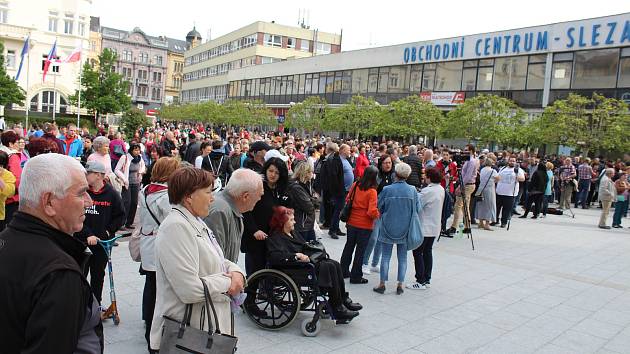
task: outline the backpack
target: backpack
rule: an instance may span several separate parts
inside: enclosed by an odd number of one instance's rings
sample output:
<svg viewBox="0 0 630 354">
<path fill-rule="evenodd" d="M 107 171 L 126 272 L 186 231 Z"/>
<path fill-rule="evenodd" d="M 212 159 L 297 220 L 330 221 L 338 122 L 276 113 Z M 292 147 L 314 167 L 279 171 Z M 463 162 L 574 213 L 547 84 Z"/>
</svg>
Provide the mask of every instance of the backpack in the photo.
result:
<svg viewBox="0 0 630 354">
<path fill-rule="evenodd" d="M 118 157 L 118 158 L 122 157 L 125 153 L 123 148 L 122 145 L 116 144 L 118 145 L 114 145 L 113 151 L 114 155 Z"/>
</svg>

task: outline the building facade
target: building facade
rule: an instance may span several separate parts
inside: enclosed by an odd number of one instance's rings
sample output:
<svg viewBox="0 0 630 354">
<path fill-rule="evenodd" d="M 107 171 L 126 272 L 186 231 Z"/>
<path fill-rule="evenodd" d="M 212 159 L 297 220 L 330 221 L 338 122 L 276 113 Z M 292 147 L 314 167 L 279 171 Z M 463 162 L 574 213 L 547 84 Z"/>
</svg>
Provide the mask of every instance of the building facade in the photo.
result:
<svg viewBox="0 0 630 354">
<path fill-rule="evenodd" d="M 352 51 L 232 70 L 227 75 L 229 82 L 228 98 L 241 99 L 260 99 L 281 111 L 290 106 L 291 102 L 299 102 L 310 96 L 321 96 L 330 104 L 344 104 L 354 95 L 373 96 L 378 103 L 385 104 L 410 95 L 420 95 L 446 110 L 468 98 L 481 93 L 494 94 L 512 99 L 520 106 L 533 113 L 540 111 L 555 100 L 567 97 L 570 91 L 590 96 L 593 92 L 630 101 L 630 12 L 618 15 L 504 31 Z"/>
<path fill-rule="evenodd" d="M 168 43 L 166 76 L 164 100 L 164 104 L 168 104 L 179 103 L 179 97 L 182 86 L 182 82 L 184 63 L 184 53 L 189 44 L 185 41 L 170 38 L 166 38 Z"/>
<path fill-rule="evenodd" d="M 335 53 L 339 53 L 341 49 L 341 39 L 340 35 L 299 27 L 286 26 L 274 23 L 256 22 L 210 41 L 190 48 L 184 55 L 184 68 L 182 90 L 181 94 L 182 102 L 201 102 L 211 100 L 222 102 L 227 98 L 228 90 L 228 72 L 237 69 L 295 59 Z"/>
<path fill-rule="evenodd" d="M 97 67 L 98 63 L 98 58 L 102 51 L 102 36 L 100 32 L 100 17 L 90 17 L 89 48 L 87 54 L 87 60 L 93 67 Z"/>
<path fill-rule="evenodd" d="M 17 83 L 26 91 L 26 101 L 24 105 L 11 107 L 17 110 L 24 110 L 27 101 L 31 111 L 52 113 L 53 109 L 58 113 L 71 113 L 67 98 L 78 90 L 78 77 L 80 70 L 80 63 L 60 64 L 51 64 L 45 81 L 43 81 L 44 62 L 54 43 L 57 42 L 57 57 L 63 59 L 69 56 L 75 48 L 80 47 L 87 49 L 89 45 L 89 29 L 92 0 L 51 0 L 44 2 L 33 0 L 1 0 L 0 5 L 0 41 L 4 42 L 7 74 L 12 77 L 16 76 L 20 62 L 22 49 L 26 38 L 30 36 L 30 49 L 26 57 Z"/>
</svg>

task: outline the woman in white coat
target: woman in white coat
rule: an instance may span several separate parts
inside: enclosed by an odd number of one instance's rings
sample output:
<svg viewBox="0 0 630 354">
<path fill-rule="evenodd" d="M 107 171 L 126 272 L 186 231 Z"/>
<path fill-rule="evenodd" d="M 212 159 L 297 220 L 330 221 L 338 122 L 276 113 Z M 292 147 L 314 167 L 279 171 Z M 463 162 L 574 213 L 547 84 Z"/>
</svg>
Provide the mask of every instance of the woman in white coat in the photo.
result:
<svg viewBox="0 0 630 354">
<path fill-rule="evenodd" d="M 150 334 L 156 299 L 156 275 L 155 242 L 159 227 L 171 211 L 171 206 L 169 201 L 167 181 L 171 175 L 181 165 L 176 158 L 162 157 L 154 165 L 151 177 L 151 183 L 146 186 L 140 193 L 138 212 L 139 212 L 140 234 L 140 253 L 141 261 L 140 274 L 145 275 L 145 282 L 142 301 L 142 318 L 145 322 L 145 338 L 149 346 Z"/>
<path fill-rule="evenodd" d="M 424 290 L 430 287 L 430 283 L 433 263 L 432 249 L 435 238 L 440 235 L 442 206 L 444 201 L 445 193 L 444 188 L 440 185 L 442 178 L 441 172 L 435 168 L 428 168 L 426 172 L 425 182 L 427 183 L 427 187 L 423 188 L 420 193 L 420 202 L 421 206 L 419 213 L 422 235 L 424 236 L 423 243 L 412 252 L 414 257 L 415 271 L 416 282 L 407 285 L 406 288 L 414 290 Z"/>
<path fill-rule="evenodd" d="M 206 284 L 215 307 L 220 329 L 223 333 L 233 334 L 230 302 L 233 297 L 239 298 L 244 288 L 245 278 L 241 269 L 231 261 L 226 260 L 221 249 L 212 232 L 201 219 L 209 214 L 209 207 L 213 200 L 212 192 L 213 176 L 206 171 L 189 167 L 176 170 L 171 176 L 168 182 L 168 196 L 173 209 L 159 227 L 155 243 L 156 249 L 156 268 L 157 296 L 150 337 L 150 346 L 152 350 L 159 350 L 165 315 L 181 322 L 187 304 L 192 304 L 191 326 L 207 331 L 207 322 L 199 323 L 203 312 L 206 316 L 213 310 L 204 308 L 204 289 L 202 281 Z"/>
</svg>

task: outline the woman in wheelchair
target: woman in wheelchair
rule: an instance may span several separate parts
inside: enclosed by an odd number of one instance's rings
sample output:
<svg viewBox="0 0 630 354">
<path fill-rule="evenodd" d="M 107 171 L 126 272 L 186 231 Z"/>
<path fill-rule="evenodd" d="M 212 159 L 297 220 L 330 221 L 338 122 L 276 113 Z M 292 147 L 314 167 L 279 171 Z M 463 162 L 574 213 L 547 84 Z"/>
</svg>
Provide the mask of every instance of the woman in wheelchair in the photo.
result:
<svg viewBox="0 0 630 354">
<path fill-rule="evenodd" d="M 266 240 L 268 261 L 275 266 L 280 266 L 297 262 L 311 263 L 307 249 L 307 245 L 301 236 L 294 232 L 294 210 L 280 206 L 274 208 L 274 213 L 270 222 L 271 236 Z M 325 257 L 315 263 L 319 288 L 328 293 L 330 306 L 336 319 L 340 321 L 349 321 L 359 315 L 358 311 L 362 309 L 362 305 L 353 302 L 346 291 L 341 266 L 337 261 Z"/>
</svg>

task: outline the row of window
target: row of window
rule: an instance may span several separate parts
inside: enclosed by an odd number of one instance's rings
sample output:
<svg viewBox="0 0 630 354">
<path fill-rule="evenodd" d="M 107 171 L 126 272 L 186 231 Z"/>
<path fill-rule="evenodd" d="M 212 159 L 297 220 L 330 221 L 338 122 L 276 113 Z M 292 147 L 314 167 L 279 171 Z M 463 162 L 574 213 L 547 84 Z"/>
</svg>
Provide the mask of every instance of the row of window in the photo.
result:
<svg viewBox="0 0 630 354">
<path fill-rule="evenodd" d="M 280 35 L 268 34 L 264 34 L 263 41 L 263 45 L 267 46 L 278 47 L 282 47 L 290 49 L 295 49 L 303 51 L 310 52 L 311 50 L 310 45 L 312 41 L 304 39 L 300 39 L 293 37 L 284 37 Z M 329 43 L 317 42 L 313 51 L 317 54 L 330 54 L 332 50 L 332 45 Z M 283 39 L 286 39 L 286 46 L 284 43 Z"/>
<path fill-rule="evenodd" d="M 256 56 L 246 58 L 237 60 L 204 68 L 187 73 L 183 74 L 183 81 L 185 82 L 197 80 L 202 79 L 208 77 L 212 77 L 227 74 L 229 70 L 255 65 L 256 61 Z"/>
<path fill-rule="evenodd" d="M 174 72 L 177 73 L 181 73 L 183 72 L 184 64 L 183 62 L 176 61 L 174 64 Z"/>
<path fill-rule="evenodd" d="M 75 33 L 75 22 L 77 26 L 77 30 L 76 34 L 82 37 L 86 35 L 87 21 L 85 16 L 78 16 L 78 19 L 75 21 L 75 15 L 72 13 L 66 12 L 62 18 L 58 11 L 49 11 L 48 24 L 48 31 L 53 32 L 59 32 L 59 24 L 61 19 L 63 24 L 62 33 L 71 35 Z"/>
<path fill-rule="evenodd" d="M 148 98 L 149 87 L 146 85 L 137 85 L 135 87 L 136 99 Z M 151 89 L 151 100 L 156 101 L 162 101 L 162 92 L 161 88 L 155 88 L 155 87 Z M 133 97 L 134 85 L 129 84 L 128 87 L 128 95 Z"/>
<path fill-rule="evenodd" d="M 9 11 L 8 6 L 8 2 L 6 1 L 0 1 L 0 23 L 4 24 L 8 23 L 8 15 Z"/>
<path fill-rule="evenodd" d="M 252 34 L 219 46 L 210 49 L 192 56 L 185 59 L 185 65 L 190 65 L 209 60 L 210 59 L 227 54 L 246 48 L 256 45 L 257 39 L 257 34 Z"/>
<path fill-rule="evenodd" d="M 119 60 L 130 62 L 136 61 L 145 64 L 149 64 L 149 54 L 146 52 L 142 51 L 137 54 L 137 60 L 134 60 L 133 51 L 129 49 L 124 49 L 119 57 Z M 150 63 L 154 65 L 163 66 L 163 55 L 153 55 L 153 59 Z M 116 52 L 116 50 L 112 48 L 108 48 L 113 51 Z"/>
<path fill-rule="evenodd" d="M 210 100 L 219 102 L 223 102 L 227 97 L 227 85 L 221 85 L 217 86 L 214 86 L 195 89 L 187 90 L 182 90 L 181 95 L 181 101 L 185 103 L 187 102 L 191 102 L 206 101 Z"/>
<path fill-rule="evenodd" d="M 162 83 L 162 72 L 152 72 L 152 75 L 149 75 L 149 72 L 147 70 L 139 69 L 137 72 L 136 79 L 149 82 L 148 81 L 151 76 L 153 83 Z M 128 67 L 121 67 L 120 72 L 124 79 L 130 81 L 134 78 L 133 75 L 133 69 Z"/>
<path fill-rule="evenodd" d="M 405 93 L 427 91 L 493 91 L 516 90 L 542 90 L 545 83 L 546 55 L 537 55 L 410 65 L 283 76 L 238 81 L 230 83 L 229 96 L 249 98 L 283 95 L 306 95 L 336 93 L 345 94 L 388 93 Z M 630 87 L 630 48 L 621 49 L 617 48 L 554 54 L 551 72 L 551 89 L 578 89 Z"/>
</svg>

